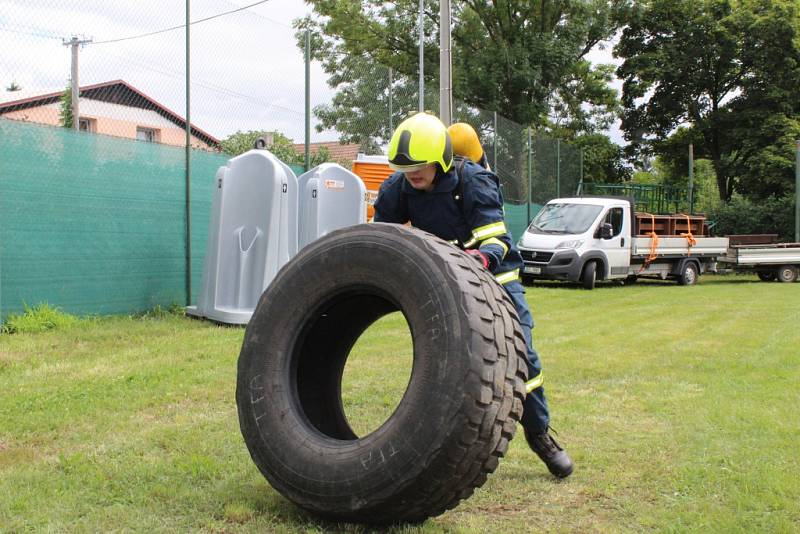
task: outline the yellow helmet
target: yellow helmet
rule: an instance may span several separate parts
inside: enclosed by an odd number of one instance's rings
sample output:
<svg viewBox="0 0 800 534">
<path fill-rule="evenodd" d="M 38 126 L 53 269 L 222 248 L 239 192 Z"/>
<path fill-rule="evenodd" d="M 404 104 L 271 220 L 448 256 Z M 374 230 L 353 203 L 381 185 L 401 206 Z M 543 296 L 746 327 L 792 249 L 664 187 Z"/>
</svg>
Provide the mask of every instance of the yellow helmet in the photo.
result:
<svg viewBox="0 0 800 534">
<path fill-rule="evenodd" d="M 447 129 L 450 135 L 454 154 L 466 157 L 476 163 L 480 162 L 484 152 L 477 134 L 473 127 L 466 123 L 454 123 Z"/>
<path fill-rule="evenodd" d="M 406 172 L 416 170 L 432 163 L 438 163 L 445 172 L 452 166 L 453 154 L 450 137 L 444 124 L 435 116 L 425 113 L 418 113 L 404 121 L 397 127 L 390 140 L 388 152 L 389 166 L 394 169 Z"/>
</svg>

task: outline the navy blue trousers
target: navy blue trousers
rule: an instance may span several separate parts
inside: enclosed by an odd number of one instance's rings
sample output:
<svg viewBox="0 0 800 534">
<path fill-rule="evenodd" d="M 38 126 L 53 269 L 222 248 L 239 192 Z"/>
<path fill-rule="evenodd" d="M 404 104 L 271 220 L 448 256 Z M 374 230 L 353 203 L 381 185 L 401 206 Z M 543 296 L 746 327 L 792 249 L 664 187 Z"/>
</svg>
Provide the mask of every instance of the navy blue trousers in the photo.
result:
<svg viewBox="0 0 800 534">
<path fill-rule="evenodd" d="M 532 329 L 534 325 L 534 321 L 525 297 L 524 288 L 519 281 L 503 284 L 515 306 L 527 346 L 527 363 L 529 380 L 536 378 L 542 371 L 540 359 L 532 343 Z M 524 428 L 531 433 L 538 434 L 546 432 L 549 422 L 549 411 L 543 387 L 539 387 L 525 397 L 524 408 L 521 422 Z"/>
</svg>

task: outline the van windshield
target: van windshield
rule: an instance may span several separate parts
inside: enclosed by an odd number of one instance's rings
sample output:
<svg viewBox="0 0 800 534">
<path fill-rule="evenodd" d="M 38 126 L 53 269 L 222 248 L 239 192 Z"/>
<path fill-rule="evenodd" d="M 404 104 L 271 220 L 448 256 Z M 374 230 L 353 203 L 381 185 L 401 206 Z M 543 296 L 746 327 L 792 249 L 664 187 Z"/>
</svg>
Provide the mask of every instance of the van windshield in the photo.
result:
<svg viewBox="0 0 800 534">
<path fill-rule="evenodd" d="M 587 231 L 602 209 L 600 205 L 564 203 L 552 203 L 544 206 L 530 224 L 528 231 L 537 234 L 579 234 Z"/>
</svg>

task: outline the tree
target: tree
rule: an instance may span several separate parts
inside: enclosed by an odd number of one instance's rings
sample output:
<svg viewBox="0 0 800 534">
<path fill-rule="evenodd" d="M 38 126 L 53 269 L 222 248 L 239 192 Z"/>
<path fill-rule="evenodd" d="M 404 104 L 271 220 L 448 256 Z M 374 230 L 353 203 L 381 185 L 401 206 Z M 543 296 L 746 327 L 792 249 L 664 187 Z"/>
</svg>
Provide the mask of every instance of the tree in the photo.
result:
<svg viewBox="0 0 800 534">
<path fill-rule="evenodd" d="M 60 108 L 59 117 L 61 126 L 67 128 L 74 128 L 74 119 L 72 109 L 72 94 L 71 87 L 69 84 L 60 97 Z"/>
<path fill-rule="evenodd" d="M 583 151 L 583 180 L 599 183 L 618 183 L 629 181 L 631 176 L 631 169 L 625 165 L 622 147 L 612 142 L 610 138 L 604 134 L 595 133 L 579 136 L 574 139 L 574 144 Z"/>
<path fill-rule="evenodd" d="M 793 0 L 654 0 L 637 5 L 614 52 L 625 60 L 618 70 L 618 76 L 624 80 L 622 102 L 624 107 L 622 128 L 634 149 L 659 153 L 674 161 L 668 151 L 677 148 L 678 142 L 664 143 L 675 134 L 695 141 L 695 155 L 712 161 L 720 199 L 728 201 L 736 188 L 779 195 L 779 188 L 764 185 L 771 182 L 784 184 L 788 168 L 785 160 L 775 164 L 775 143 L 785 144 L 795 130 L 798 107 L 797 89 L 800 78 L 800 52 L 798 9 Z M 687 132 L 674 133 L 678 126 L 686 126 Z M 687 146 L 679 148 L 685 153 Z"/>
<path fill-rule="evenodd" d="M 617 26 L 616 15 L 626 4 L 623 0 L 575 2 L 565 0 L 535 3 L 507 0 L 491 3 L 466 0 L 453 3 L 453 95 L 468 107 L 495 111 L 519 123 L 541 129 L 553 123 L 577 132 L 587 132 L 603 127 L 612 119 L 616 109 L 616 94 L 609 86 L 611 70 L 606 67 L 595 68 L 584 58 L 594 45 L 612 36 Z M 417 108 L 416 75 L 418 71 L 417 32 L 418 1 L 402 0 L 396 2 L 311 0 L 314 16 L 296 22 L 296 28 L 312 30 L 312 56 L 321 62 L 331 85 L 339 90 L 331 105 L 316 110 L 325 127 L 335 127 L 353 140 L 367 131 L 384 141 L 388 136 L 385 128 L 379 129 L 375 125 L 388 123 L 388 67 L 392 68 L 397 80 L 396 119 Z M 438 3 L 428 2 L 425 14 L 425 84 L 432 98 L 426 98 L 426 108 L 436 109 L 438 86 Z M 298 32 L 298 41 L 302 44 L 302 32 Z"/>
<path fill-rule="evenodd" d="M 13 92 L 20 91 L 22 87 L 18 85 L 15 80 L 12 80 L 9 86 L 8 86 L 4 89 L 9 92 Z"/>
<path fill-rule="evenodd" d="M 736 157 L 732 162 L 733 171 L 737 176 L 736 191 L 756 200 L 765 199 L 770 196 L 780 197 L 794 192 L 795 141 L 800 138 L 800 5 L 794 0 L 747 0 L 742 3 L 747 7 L 737 12 L 737 22 L 742 29 L 744 54 L 742 61 L 751 66 L 752 75 L 744 78 L 741 84 L 741 93 L 731 101 L 731 130 L 737 141 L 735 148 Z"/>
<path fill-rule="evenodd" d="M 256 139 L 264 137 L 267 141 L 267 149 L 280 160 L 289 165 L 304 165 L 305 156 L 294 148 L 292 140 L 279 132 L 257 131 L 238 131 L 220 142 L 220 147 L 223 152 L 232 156 L 236 156 L 254 148 Z M 324 147 L 320 147 L 317 151 L 311 152 L 310 163 L 311 167 L 330 161 L 330 152 Z"/>
</svg>

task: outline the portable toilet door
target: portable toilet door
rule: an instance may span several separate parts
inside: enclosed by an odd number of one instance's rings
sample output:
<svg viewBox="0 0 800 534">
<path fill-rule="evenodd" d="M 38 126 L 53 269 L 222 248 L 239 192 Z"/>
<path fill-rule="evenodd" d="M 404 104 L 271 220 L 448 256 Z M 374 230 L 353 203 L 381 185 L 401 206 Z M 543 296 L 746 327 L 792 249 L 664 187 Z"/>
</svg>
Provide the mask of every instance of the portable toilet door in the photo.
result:
<svg viewBox="0 0 800 534">
<path fill-rule="evenodd" d="M 373 206 L 381 185 L 385 180 L 395 172 L 388 164 L 388 157 L 384 155 L 370 155 L 358 154 L 357 159 L 352 162 L 352 171 L 363 180 L 366 190 L 367 217 L 370 221 L 374 216 L 374 210 Z"/>
<path fill-rule="evenodd" d="M 299 195 L 299 219 L 298 223 L 299 241 L 299 249 L 319 238 L 337 229 L 366 222 L 365 186 L 361 178 L 336 163 L 323 163 L 298 177 Z"/>
<path fill-rule="evenodd" d="M 297 198 L 298 190 L 297 179 L 291 169 L 267 150 L 254 149 L 232 159 L 217 171 L 204 267 L 202 290 L 196 307 L 187 307 L 187 313 L 227 324 L 247 324 L 261 295 L 283 265 L 297 253 Z"/>
</svg>

